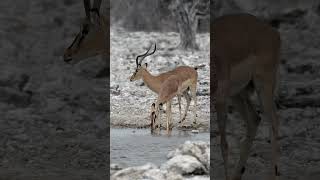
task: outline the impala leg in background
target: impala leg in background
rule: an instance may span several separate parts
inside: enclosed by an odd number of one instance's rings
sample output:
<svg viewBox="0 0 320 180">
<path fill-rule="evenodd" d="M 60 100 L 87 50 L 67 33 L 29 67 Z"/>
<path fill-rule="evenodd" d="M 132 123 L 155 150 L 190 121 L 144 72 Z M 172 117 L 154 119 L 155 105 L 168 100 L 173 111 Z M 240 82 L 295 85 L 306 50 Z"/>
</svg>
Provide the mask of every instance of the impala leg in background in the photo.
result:
<svg viewBox="0 0 320 180">
<path fill-rule="evenodd" d="M 170 130 L 171 132 L 171 127 L 172 123 L 171 121 L 172 117 L 171 106 L 171 100 L 170 100 L 166 102 L 166 126 L 168 134 Z"/>
<path fill-rule="evenodd" d="M 259 125 L 260 121 L 260 118 L 254 108 L 251 102 L 250 103 L 249 95 L 244 89 L 240 94 L 233 97 L 232 96 L 232 101 L 235 108 L 240 114 L 242 119 L 245 121 L 247 129 L 246 130 L 246 135 L 245 139 L 241 142 L 240 149 L 240 158 L 236 167 L 232 180 L 241 180 L 242 175 L 245 171 L 246 162 L 250 153 L 250 150 L 253 143 L 253 141 L 256 135 L 257 129 Z"/>
<path fill-rule="evenodd" d="M 180 119 L 179 123 L 184 122 L 186 118 L 188 110 L 189 110 L 190 102 L 191 102 L 191 98 L 188 92 L 186 90 L 185 92 L 184 90 L 183 95 L 186 99 L 186 104 L 187 102 L 186 110 L 185 108 L 184 114 L 182 118 L 183 119 Z"/>
<path fill-rule="evenodd" d="M 161 108 L 163 111 L 163 104 L 162 103 L 158 104 L 158 107 L 156 102 L 156 113 L 157 111 L 156 116 L 159 126 L 158 124 L 158 127 L 160 131 L 162 126 L 161 117 Z"/>
<path fill-rule="evenodd" d="M 185 97 L 187 105 L 186 105 L 182 119 L 179 121 L 182 121 L 180 122 L 185 121 L 186 117 L 187 117 L 187 113 L 188 113 L 191 101 L 191 98 L 192 100 L 190 93 L 189 95 L 188 90 L 187 90 L 183 92 L 183 96 Z"/>
<path fill-rule="evenodd" d="M 194 118 L 193 124 L 196 125 L 197 123 L 197 104 L 196 89 L 196 83 L 194 84 L 190 87 L 192 97 L 194 101 L 194 106 L 193 110 Z"/>
<path fill-rule="evenodd" d="M 178 95 L 178 99 L 179 113 L 179 117 L 181 121 L 181 115 L 182 117 L 181 110 L 181 95 Z"/>
<path fill-rule="evenodd" d="M 276 73 L 273 72 L 277 70 L 278 69 L 274 67 L 270 67 L 273 69 L 268 69 L 268 67 L 264 67 L 264 69 L 261 68 L 257 73 L 261 72 L 265 72 L 262 74 L 257 74 L 255 79 L 254 82 L 256 85 L 257 92 L 262 108 L 262 114 L 263 120 L 267 120 L 266 121 L 271 123 L 271 131 L 270 135 L 272 147 L 272 179 L 274 180 L 279 179 L 280 174 L 279 171 L 279 158 L 280 150 L 278 142 L 279 121 L 276 114 L 276 107 L 274 101 L 274 93 Z M 270 74 L 263 71 L 267 71 L 269 70 Z"/>
</svg>

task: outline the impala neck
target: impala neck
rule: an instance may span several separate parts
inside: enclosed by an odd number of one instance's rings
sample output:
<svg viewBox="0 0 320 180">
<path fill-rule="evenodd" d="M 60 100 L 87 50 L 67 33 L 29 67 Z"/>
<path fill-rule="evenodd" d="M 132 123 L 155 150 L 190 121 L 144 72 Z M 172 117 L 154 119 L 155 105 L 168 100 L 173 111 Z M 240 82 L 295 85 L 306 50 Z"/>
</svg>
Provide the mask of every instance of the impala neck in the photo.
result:
<svg viewBox="0 0 320 180">
<path fill-rule="evenodd" d="M 147 86 L 149 88 L 153 91 L 157 93 L 159 92 L 160 87 L 160 83 L 158 78 L 156 77 L 158 76 L 154 76 L 147 71 L 149 70 L 144 69 L 142 72 L 142 78 L 144 82 Z"/>
</svg>

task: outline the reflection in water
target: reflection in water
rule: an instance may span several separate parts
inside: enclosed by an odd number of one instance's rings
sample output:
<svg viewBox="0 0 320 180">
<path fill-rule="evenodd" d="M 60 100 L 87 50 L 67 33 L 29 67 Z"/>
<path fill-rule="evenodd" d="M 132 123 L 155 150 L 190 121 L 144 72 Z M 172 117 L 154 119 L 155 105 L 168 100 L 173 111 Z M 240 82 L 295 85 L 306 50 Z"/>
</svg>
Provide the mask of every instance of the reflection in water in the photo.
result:
<svg viewBox="0 0 320 180">
<path fill-rule="evenodd" d="M 166 156 L 170 151 L 175 149 L 181 144 L 188 140 L 195 141 L 204 141 L 209 142 L 210 140 L 209 132 L 195 134 L 190 131 L 172 131 L 170 136 L 166 135 L 166 131 L 162 131 L 162 135 L 151 135 L 150 130 L 148 129 L 117 129 L 111 128 L 110 133 L 111 155 L 111 163 L 121 164 L 125 166 L 131 166 L 142 165 L 149 162 L 159 165 L 163 163 L 167 160 Z"/>
</svg>

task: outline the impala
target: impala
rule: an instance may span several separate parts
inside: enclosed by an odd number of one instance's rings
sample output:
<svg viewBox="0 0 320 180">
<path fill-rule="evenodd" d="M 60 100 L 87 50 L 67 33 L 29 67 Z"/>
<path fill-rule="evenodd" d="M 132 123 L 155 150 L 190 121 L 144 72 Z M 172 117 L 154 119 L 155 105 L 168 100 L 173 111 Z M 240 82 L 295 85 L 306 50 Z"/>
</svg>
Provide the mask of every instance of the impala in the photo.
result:
<svg viewBox="0 0 320 180">
<path fill-rule="evenodd" d="M 197 104 L 196 95 L 197 72 L 197 67 L 182 66 L 178 67 L 173 70 L 160 74 L 156 76 L 152 75 L 147 69 L 147 63 L 141 64 L 143 59 L 148 56 L 152 55 L 156 50 L 156 46 L 155 44 L 153 52 L 148 54 L 149 50 L 150 50 L 151 46 L 149 48 L 146 53 L 143 54 L 136 57 L 136 70 L 130 78 L 130 82 L 131 81 L 142 79 L 149 89 L 158 94 L 164 88 L 162 84 L 171 76 L 175 75 L 179 77 L 184 80 L 184 84 L 187 83 L 191 88 L 190 89 L 192 94 L 192 98 L 194 101 L 194 109 L 193 111 L 194 115 L 194 119 L 193 123 L 196 124 L 196 102 Z M 191 100 L 191 98 L 187 90 L 189 89 L 185 89 L 176 95 L 178 96 L 178 100 L 180 115 L 180 119 L 179 124 L 185 120 L 189 107 Z M 181 94 L 186 98 L 187 104 L 183 117 L 181 119 L 181 107 L 180 103 L 181 99 Z M 171 102 L 167 104 L 166 112 L 168 119 L 171 115 Z M 173 95 L 171 99 L 174 97 Z"/>
<path fill-rule="evenodd" d="M 155 115 L 150 117 L 154 118 L 151 121 L 155 124 L 157 118 L 159 118 L 160 113 L 159 109 L 159 105 L 166 103 L 166 105 L 167 109 L 171 109 L 171 99 L 177 95 L 180 95 L 185 91 L 190 88 L 192 96 L 195 102 L 194 112 L 194 116 L 196 120 L 196 93 L 197 75 L 197 71 L 191 68 L 189 72 L 189 70 L 182 74 L 178 74 L 172 75 L 162 83 L 159 92 L 158 97 L 156 101 L 154 110 L 150 113 Z M 168 133 L 171 129 L 172 121 L 172 116 L 171 111 L 167 111 L 167 129 Z M 196 123 L 195 120 L 194 123 Z"/>
<path fill-rule="evenodd" d="M 272 180 L 279 178 L 279 151 L 278 137 L 279 121 L 276 112 L 276 107 L 274 101 L 276 84 L 278 80 L 277 77 L 279 62 L 280 46 L 281 42 L 279 33 L 267 24 L 248 14 L 225 15 L 215 20 L 211 25 L 211 40 L 212 44 L 211 53 L 211 62 L 216 65 L 217 88 L 215 92 L 215 106 L 217 113 L 217 118 L 220 135 L 220 143 L 222 155 L 224 162 L 225 178 L 229 180 L 228 165 L 228 145 L 226 137 L 227 103 L 227 99 L 231 98 L 233 104 L 245 120 L 247 129 L 246 136 L 240 147 L 240 158 L 232 178 L 234 180 L 240 180 L 245 170 L 245 165 L 248 158 L 251 147 L 256 134 L 260 119 L 249 99 L 249 95 L 254 91 L 256 91 L 262 110 L 262 117 L 271 123 L 272 164 Z M 214 77 L 213 70 L 211 76 Z"/>
<path fill-rule="evenodd" d="M 110 33 L 109 26 L 109 20 L 106 16 L 100 15 L 100 10 L 101 0 L 94 0 L 92 9 L 90 4 L 90 0 L 83 0 L 84 4 L 86 17 L 84 21 L 83 21 L 81 25 L 80 32 L 78 33 L 69 47 L 65 49 L 64 56 L 64 60 L 65 62 L 74 64 L 79 62 L 84 59 L 98 55 L 102 55 L 102 57 L 109 58 L 109 31 Z M 108 72 L 107 70 L 110 65 L 106 64 L 107 67 L 100 71 L 97 76 L 103 72 Z"/>
</svg>

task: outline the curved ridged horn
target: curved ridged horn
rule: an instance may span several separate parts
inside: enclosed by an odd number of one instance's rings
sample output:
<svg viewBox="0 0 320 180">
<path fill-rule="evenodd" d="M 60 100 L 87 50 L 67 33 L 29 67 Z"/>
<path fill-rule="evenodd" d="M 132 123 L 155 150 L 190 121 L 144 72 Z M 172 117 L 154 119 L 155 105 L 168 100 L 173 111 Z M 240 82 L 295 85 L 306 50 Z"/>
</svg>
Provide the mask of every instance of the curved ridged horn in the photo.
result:
<svg viewBox="0 0 320 180">
<path fill-rule="evenodd" d="M 143 55 L 142 54 L 142 59 L 140 59 L 139 64 L 137 60 L 138 58 L 138 56 L 136 60 L 138 64 L 137 65 L 142 63 L 143 59 L 145 59 L 145 57 L 149 56 L 155 53 L 156 49 L 156 44 L 155 44 L 153 52 L 152 51 L 149 55 L 148 53 L 151 48 L 152 44 L 150 47 L 147 52 Z"/>
<path fill-rule="evenodd" d="M 146 53 L 139 55 L 136 57 L 136 62 L 137 68 L 140 62 L 138 62 L 139 57 L 141 57 L 146 56 L 151 48 L 152 44 L 147 51 Z"/>
</svg>

